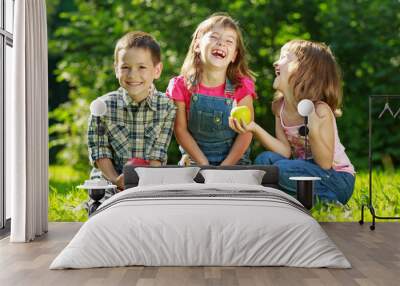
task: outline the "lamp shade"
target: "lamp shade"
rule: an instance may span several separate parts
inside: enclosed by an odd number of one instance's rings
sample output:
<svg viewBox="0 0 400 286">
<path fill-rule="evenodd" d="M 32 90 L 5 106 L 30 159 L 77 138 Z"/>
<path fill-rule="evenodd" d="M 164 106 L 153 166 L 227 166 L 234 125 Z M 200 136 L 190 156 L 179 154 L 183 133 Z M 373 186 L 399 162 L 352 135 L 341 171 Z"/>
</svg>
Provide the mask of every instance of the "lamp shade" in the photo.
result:
<svg viewBox="0 0 400 286">
<path fill-rule="evenodd" d="M 99 99 L 97 99 L 93 101 L 92 102 L 90 105 L 90 111 L 93 116 L 103 116 L 107 111 L 107 107 L 105 102 Z"/>
<path fill-rule="evenodd" d="M 314 110 L 314 105 L 312 101 L 307 99 L 304 99 L 300 101 L 297 106 L 298 113 L 302 116 L 305 117 L 311 114 Z"/>
</svg>

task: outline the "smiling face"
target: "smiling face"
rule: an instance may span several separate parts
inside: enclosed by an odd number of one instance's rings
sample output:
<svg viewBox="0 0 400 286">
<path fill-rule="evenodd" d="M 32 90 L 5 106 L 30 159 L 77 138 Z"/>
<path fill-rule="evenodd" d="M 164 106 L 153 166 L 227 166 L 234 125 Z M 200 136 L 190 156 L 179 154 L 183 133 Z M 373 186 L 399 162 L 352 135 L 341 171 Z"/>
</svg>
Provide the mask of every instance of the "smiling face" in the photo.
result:
<svg viewBox="0 0 400 286">
<path fill-rule="evenodd" d="M 116 76 L 119 82 L 120 86 L 127 90 L 130 97 L 136 102 L 140 102 L 146 98 L 149 94 L 150 89 L 154 80 L 159 78 L 162 70 L 162 63 L 154 64 L 152 58 L 150 51 L 148 49 L 140 48 L 119 49 L 117 63 L 115 67 Z"/>
<path fill-rule="evenodd" d="M 276 77 L 273 83 L 273 88 L 282 92 L 286 94 L 290 91 L 289 80 L 290 74 L 297 69 L 297 63 L 298 65 L 297 59 L 294 53 L 290 51 L 284 45 L 281 50 L 279 59 L 273 64 L 275 69 L 275 73 Z"/>
<path fill-rule="evenodd" d="M 228 68 L 229 64 L 235 61 L 237 53 L 237 33 L 231 28 L 220 25 L 216 25 L 207 32 L 202 35 L 195 47 L 195 51 L 200 54 L 201 61 L 205 69 L 210 68 L 214 68 L 226 70 Z"/>
</svg>

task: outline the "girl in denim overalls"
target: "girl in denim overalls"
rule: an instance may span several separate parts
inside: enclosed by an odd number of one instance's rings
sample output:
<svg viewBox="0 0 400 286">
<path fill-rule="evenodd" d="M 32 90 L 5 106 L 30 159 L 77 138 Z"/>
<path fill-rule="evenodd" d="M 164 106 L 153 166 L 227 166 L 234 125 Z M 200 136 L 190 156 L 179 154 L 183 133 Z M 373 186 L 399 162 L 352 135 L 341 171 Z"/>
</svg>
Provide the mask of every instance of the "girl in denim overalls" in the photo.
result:
<svg viewBox="0 0 400 286">
<path fill-rule="evenodd" d="M 276 77 L 272 86 L 278 91 L 271 107 L 276 119 L 275 129 L 275 138 L 254 122 L 246 125 L 230 118 L 230 126 L 238 132 L 246 134 L 250 131 L 255 134 L 265 148 L 271 150 L 262 153 L 256 158 L 255 164 L 278 165 L 280 172 L 280 186 L 290 194 L 296 193 L 296 182 L 288 179 L 292 176 L 314 176 L 322 178 L 315 183 L 315 194 L 322 201 L 337 201 L 344 204 L 349 200 L 353 192 L 355 180 L 354 169 L 339 138 L 335 117 L 340 115 L 341 89 L 340 73 L 334 57 L 330 49 L 324 44 L 301 40 L 292 40 L 282 47 L 279 60 L 274 63 Z M 304 137 L 299 130 L 304 124 L 304 119 L 297 113 L 297 103 L 303 99 L 309 99 L 314 103 L 315 111 L 309 115 L 309 147 L 305 150 Z"/>
<path fill-rule="evenodd" d="M 252 137 L 251 132 L 237 135 L 229 126 L 228 119 L 233 105 L 245 105 L 249 107 L 253 116 L 253 98 L 255 98 L 254 84 L 252 74 L 247 65 L 245 57 L 245 50 L 241 33 L 236 22 L 227 15 L 219 14 L 214 14 L 198 26 L 193 36 L 192 42 L 182 68 L 180 76 L 171 79 L 166 94 L 176 102 L 177 112 L 174 130 L 181 151 L 184 156 L 190 158 L 191 164 L 206 165 L 223 165 L 250 164 L 249 154 Z"/>
</svg>

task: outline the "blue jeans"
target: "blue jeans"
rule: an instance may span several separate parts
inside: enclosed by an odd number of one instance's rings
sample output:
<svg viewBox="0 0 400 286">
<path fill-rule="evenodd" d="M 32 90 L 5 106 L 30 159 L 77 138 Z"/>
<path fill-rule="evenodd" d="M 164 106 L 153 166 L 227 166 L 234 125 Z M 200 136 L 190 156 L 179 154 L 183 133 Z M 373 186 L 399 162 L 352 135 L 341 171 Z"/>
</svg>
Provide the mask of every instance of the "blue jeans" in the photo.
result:
<svg viewBox="0 0 400 286">
<path fill-rule="evenodd" d="M 296 176 L 311 176 L 320 177 L 321 181 L 314 181 L 314 193 L 319 200 L 326 201 L 338 201 L 343 204 L 347 203 L 352 195 L 354 188 L 355 178 L 352 174 L 345 172 L 339 172 L 332 169 L 325 170 L 320 167 L 312 160 L 292 159 L 288 159 L 274 152 L 267 151 L 258 155 L 254 162 L 256 165 L 276 165 L 279 169 L 279 184 L 285 192 L 291 195 L 295 195 L 297 183 L 289 179 L 289 177 Z"/>
</svg>

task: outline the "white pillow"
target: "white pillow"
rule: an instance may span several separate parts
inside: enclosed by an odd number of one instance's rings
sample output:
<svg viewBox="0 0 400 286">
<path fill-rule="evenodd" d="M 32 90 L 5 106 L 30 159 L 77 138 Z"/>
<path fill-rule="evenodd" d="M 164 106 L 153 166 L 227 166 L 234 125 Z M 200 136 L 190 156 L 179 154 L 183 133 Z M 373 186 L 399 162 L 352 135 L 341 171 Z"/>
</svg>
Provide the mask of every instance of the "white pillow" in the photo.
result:
<svg viewBox="0 0 400 286">
<path fill-rule="evenodd" d="M 225 170 L 208 169 L 200 171 L 205 180 L 205 184 L 210 183 L 229 183 L 242 184 L 257 185 L 261 185 L 262 180 L 266 172 L 261 170 Z"/>
<path fill-rule="evenodd" d="M 199 167 L 193 167 L 171 168 L 148 168 L 138 167 L 134 169 L 137 173 L 139 178 L 138 186 L 159 185 L 172 184 L 176 184 L 195 183 L 194 179 L 200 169 Z"/>
</svg>

